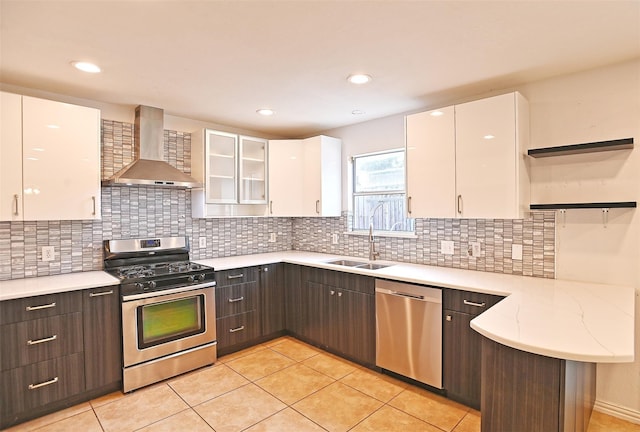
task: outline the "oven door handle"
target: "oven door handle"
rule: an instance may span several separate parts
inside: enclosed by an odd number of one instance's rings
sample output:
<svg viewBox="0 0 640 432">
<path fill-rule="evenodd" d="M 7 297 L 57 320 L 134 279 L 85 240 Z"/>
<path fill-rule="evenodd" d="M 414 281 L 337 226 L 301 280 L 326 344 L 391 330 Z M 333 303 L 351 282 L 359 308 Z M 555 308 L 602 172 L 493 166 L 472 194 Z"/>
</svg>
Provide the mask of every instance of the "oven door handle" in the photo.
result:
<svg viewBox="0 0 640 432">
<path fill-rule="evenodd" d="M 205 283 L 185 286 L 171 289 L 155 291 L 140 294 L 126 295 L 122 297 L 122 301 L 127 301 L 143 299 L 162 296 L 172 294 L 185 292 L 200 289 L 216 286 L 216 281 L 211 281 Z"/>
</svg>

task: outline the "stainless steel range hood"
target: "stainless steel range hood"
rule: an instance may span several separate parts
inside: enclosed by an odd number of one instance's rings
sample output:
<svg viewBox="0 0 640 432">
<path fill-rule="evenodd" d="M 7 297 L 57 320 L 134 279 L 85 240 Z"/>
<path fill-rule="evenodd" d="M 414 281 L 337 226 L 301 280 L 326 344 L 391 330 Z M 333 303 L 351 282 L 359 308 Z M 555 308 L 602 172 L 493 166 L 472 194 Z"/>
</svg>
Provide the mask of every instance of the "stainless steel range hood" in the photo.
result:
<svg viewBox="0 0 640 432">
<path fill-rule="evenodd" d="M 203 184 L 164 161 L 164 147 L 163 110 L 157 108 L 139 105 L 135 111 L 134 147 L 135 160 L 108 179 L 103 181 L 102 185 L 139 185 L 180 188 L 194 188 L 203 187 Z"/>
</svg>

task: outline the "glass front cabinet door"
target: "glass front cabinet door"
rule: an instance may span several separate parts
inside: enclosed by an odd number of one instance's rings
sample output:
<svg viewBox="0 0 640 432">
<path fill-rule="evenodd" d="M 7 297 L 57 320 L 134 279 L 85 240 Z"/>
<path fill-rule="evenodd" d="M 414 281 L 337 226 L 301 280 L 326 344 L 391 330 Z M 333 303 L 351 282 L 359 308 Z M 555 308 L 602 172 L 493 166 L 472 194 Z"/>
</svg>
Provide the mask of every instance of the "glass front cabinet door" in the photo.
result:
<svg viewBox="0 0 640 432">
<path fill-rule="evenodd" d="M 240 153 L 239 172 L 240 204 L 262 204 L 266 203 L 267 189 L 266 181 L 267 177 L 267 141 L 262 139 L 244 136 L 240 136 L 239 149 Z"/>
</svg>

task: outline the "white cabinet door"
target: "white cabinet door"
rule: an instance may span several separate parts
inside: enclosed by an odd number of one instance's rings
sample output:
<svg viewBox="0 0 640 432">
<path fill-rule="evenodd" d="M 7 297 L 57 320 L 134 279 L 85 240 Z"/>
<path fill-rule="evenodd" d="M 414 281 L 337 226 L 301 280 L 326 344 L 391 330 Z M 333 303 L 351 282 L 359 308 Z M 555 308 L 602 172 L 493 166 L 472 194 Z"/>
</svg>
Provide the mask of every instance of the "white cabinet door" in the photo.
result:
<svg viewBox="0 0 640 432">
<path fill-rule="evenodd" d="M 22 95 L 0 92 L 0 221 L 23 220 L 22 175 Z"/>
<path fill-rule="evenodd" d="M 342 205 L 342 147 L 340 139 L 324 136 L 319 137 L 321 149 L 321 168 L 320 177 L 321 189 L 319 206 L 320 216 L 327 217 L 337 217 L 341 215 Z"/>
<path fill-rule="evenodd" d="M 239 185 L 240 197 L 239 202 L 242 204 L 266 204 L 268 187 L 267 182 L 267 164 L 268 144 L 267 140 L 259 138 L 244 136 L 239 136 Z"/>
<path fill-rule="evenodd" d="M 305 165 L 304 166 L 305 149 L 302 140 L 270 140 L 269 145 L 269 201 L 268 216 L 275 216 L 292 217 L 302 215 L 302 206 L 304 194 L 303 182 Z"/>
<path fill-rule="evenodd" d="M 456 170 L 455 159 L 456 155 L 455 144 L 455 119 L 454 106 L 406 116 L 405 132 L 406 140 L 407 207 L 408 217 L 433 218 L 455 218 L 455 176 Z"/>
<path fill-rule="evenodd" d="M 518 101 L 519 94 L 511 93 L 455 106 L 456 122 L 456 208 L 458 217 L 467 218 L 521 218 L 520 205 L 519 159 L 524 157 L 521 153 L 517 127 Z"/>
<path fill-rule="evenodd" d="M 238 135 L 226 133 L 206 129 L 205 134 L 206 155 L 205 162 L 205 176 L 204 181 L 206 193 L 206 203 L 228 203 L 233 204 L 238 202 L 237 173 L 237 165 Z"/>
</svg>

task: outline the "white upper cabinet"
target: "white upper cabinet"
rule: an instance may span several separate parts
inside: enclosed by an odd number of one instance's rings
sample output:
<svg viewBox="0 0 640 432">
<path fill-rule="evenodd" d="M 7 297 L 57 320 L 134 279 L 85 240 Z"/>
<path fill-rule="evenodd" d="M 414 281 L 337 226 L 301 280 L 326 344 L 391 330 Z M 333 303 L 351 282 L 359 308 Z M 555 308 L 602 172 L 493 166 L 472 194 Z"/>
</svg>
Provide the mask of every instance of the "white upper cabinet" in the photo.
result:
<svg viewBox="0 0 640 432">
<path fill-rule="evenodd" d="M 341 196 L 342 185 L 341 180 L 341 140 L 323 135 L 302 140 L 272 140 L 269 144 L 269 179 L 270 189 L 269 216 L 303 217 L 316 216 L 340 216 L 342 203 Z"/>
<path fill-rule="evenodd" d="M 239 147 L 239 180 L 240 198 L 239 202 L 242 204 L 265 204 L 267 200 L 267 176 L 268 166 L 267 151 L 268 145 L 267 140 L 244 136 L 240 136 Z"/>
<path fill-rule="evenodd" d="M 406 117 L 407 179 L 410 217 L 471 218 L 496 218 L 507 219 L 522 218 L 526 211 L 529 199 L 529 179 L 525 158 L 529 134 L 528 104 L 520 94 L 515 92 Z"/>
<path fill-rule="evenodd" d="M 0 221 L 23 220 L 22 166 L 22 97 L 16 94 L 0 92 Z"/>
<path fill-rule="evenodd" d="M 13 109 L 2 112 L 2 191 L 3 199 L 2 220 L 85 220 L 100 219 L 100 110 L 25 96 L 21 96 L 21 117 L 16 117 Z M 20 162 L 15 163 L 17 143 L 14 134 L 21 118 Z M 7 194 L 12 196 L 13 208 L 9 219 L 4 209 Z M 13 180 L 5 180 L 5 165 L 14 160 L 12 168 L 8 169 Z M 5 191 L 5 184 L 15 188 L 19 180 L 22 192 Z M 12 100 L 14 96 L 3 94 L 3 109 L 7 97 Z M 5 140 L 10 151 L 5 155 Z M 16 204 L 15 194 L 21 203 Z M 14 213 L 22 213 L 20 218 Z"/>
</svg>

